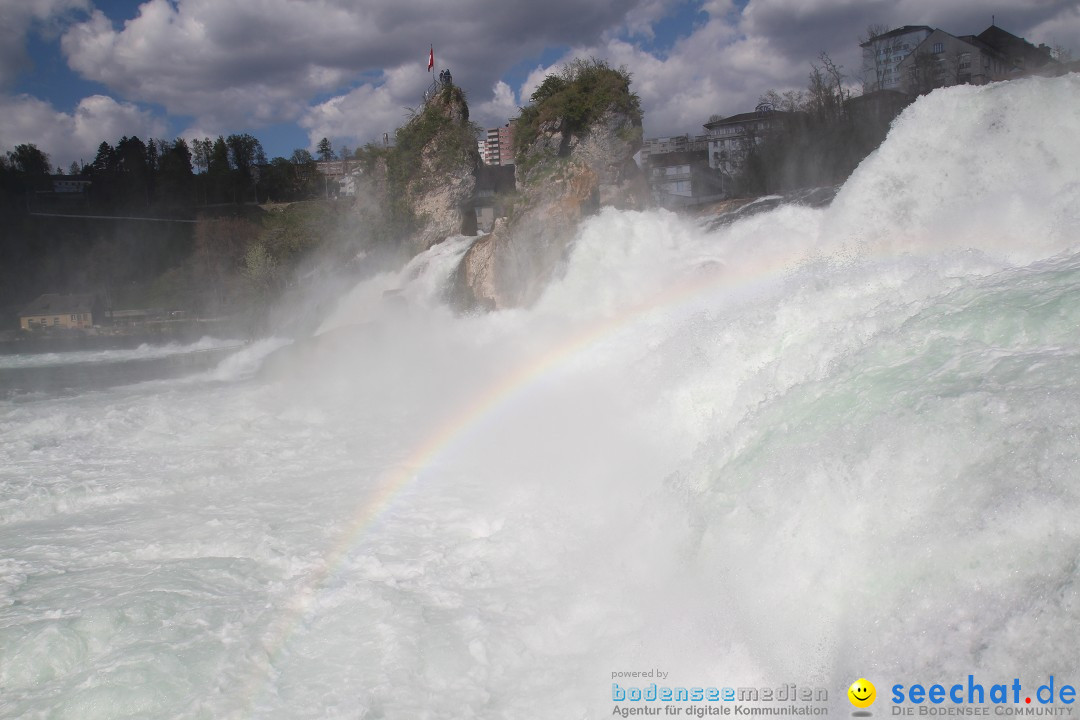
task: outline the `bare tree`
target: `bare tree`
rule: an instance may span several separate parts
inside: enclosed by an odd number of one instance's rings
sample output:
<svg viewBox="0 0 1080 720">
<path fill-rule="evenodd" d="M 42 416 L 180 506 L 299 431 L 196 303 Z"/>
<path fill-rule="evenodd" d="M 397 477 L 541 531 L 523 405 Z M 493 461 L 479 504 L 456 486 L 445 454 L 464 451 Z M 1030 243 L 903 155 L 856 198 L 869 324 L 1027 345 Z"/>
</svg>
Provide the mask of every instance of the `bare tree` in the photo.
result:
<svg viewBox="0 0 1080 720">
<path fill-rule="evenodd" d="M 863 89 L 864 94 L 882 89 L 885 80 L 884 73 L 886 65 L 883 59 L 883 51 L 890 41 L 882 37 L 890 31 L 887 25 L 879 23 L 871 23 L 857 40 L 861 46 L 869 43 L 869 48 L 864 48 Z M 872 74 L 873 81 L 867 82 L 867 76 Z"/>
<path fill-rule="evenodd" d="M 831 87 L 835 87 L 835 95 L 841 102 L 847 99 L 848 95 L 843 88 L 843 81 L 846 76 L 842 71 L 844 67 L 834 63 L 826 52 L 822 51 L 819 55 L 819 59 L 825 72 L 831 83 Z"/>
<path fill-rule="evenodd" d="M 908 76 L 905 80 L 906 90 L 913 95 L 925 95 L 942 84 L 939 80 L 939 60 L 937 55 L 925 52 L 918 52 L 914 55 L 908 68 Z"/>
<path fill-rule="evenodd" d="M 835 64 L 824 50 L 817 56 L 822 65 L 812 64 L 809 79 L 807 102 L 807 110 L 822 120 L 831 122 L 841 119 L 844 113 L 844 102 L 848 99 L 849 95 L 843 86 L 844 75 L 841 66 Z"/>
<path fill-rule="evenodd" d="M 804 93 L 796 90 L 788 90 L 781 94 L 771 88 L 758 98 L 758 105 L 769 105 L 775 110 L 783 112 L 795 112 L 805 110 L 806 100 Z"/>
</svg>

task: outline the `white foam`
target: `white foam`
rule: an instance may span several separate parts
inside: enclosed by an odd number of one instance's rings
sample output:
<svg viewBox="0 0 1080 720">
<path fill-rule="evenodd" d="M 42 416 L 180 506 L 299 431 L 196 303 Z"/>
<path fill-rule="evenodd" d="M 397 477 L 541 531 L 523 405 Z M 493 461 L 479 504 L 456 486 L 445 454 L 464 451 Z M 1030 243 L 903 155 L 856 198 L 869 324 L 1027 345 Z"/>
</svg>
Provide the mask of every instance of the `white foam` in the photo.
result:
<svg viewBox="0 0 1080 720">
<path fill-rule="evenodd" d="M 195 342 L 185 344 L 173 342 L 157 345 L 144 343 L 135 348 L 123 349 L 88 350 L 55 353 L 23 353 L 8 355 L 0 355 L 0 369 L 7 368 L 62 365 L 82 363 L 104 363 L 164 357 L 184 353 L 223 348 L 243 345 L 242 341 L 234 339 L 225 339 L 206 336 Z"/>
</svg>

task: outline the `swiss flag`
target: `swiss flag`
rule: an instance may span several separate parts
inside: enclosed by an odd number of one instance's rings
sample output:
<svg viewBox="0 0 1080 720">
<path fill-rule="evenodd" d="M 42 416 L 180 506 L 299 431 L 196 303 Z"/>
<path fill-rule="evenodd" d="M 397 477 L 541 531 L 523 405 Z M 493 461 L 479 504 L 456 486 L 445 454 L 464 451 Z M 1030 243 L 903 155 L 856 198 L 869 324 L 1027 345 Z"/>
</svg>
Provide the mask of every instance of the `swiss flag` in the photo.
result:
<svg viewBox="0 0 1080 720">
<path fill-rule="evenodd" d="M 432 45 L 429 55 L 427 69 L 429 71 L 433 71 L 434 65 L 434 60 L 433 47 Z"/>
</svg>

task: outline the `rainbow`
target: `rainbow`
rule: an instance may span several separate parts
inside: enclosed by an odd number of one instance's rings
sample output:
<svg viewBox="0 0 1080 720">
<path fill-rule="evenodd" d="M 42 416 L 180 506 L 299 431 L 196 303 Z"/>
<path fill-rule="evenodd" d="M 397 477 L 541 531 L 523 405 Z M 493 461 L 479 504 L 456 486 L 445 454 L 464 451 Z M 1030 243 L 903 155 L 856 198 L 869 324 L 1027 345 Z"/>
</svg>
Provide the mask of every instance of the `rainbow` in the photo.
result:
<svg viewBox="0 0 1080 720">
<path fill-rule="evenodd" d="M 325 563 L 304 584 L 303 588 L 263 634 L 267 654 L 248 694 L 253 708 L 259 684 L 274 665 L 294 632 L 302 623 L 321 588 L 338 573 L 350 553 L 363 535 L 393 503 L 396 497 L 416 482 L 423 468 L 431 466 L 487 418 L 525 393 L 539 381 L 584 352 L 653 313 L 660 311 L 677 312 L 709 299 L 719 291 L 729 292 L 779 277 L 797 261 L 788 254 L 771 257 L 764 256 L 740 262 L 743 272 L 734 275 L 721 265 L 705 268 L 650 295 L 613 316 L 588 324 L 545 352 L 504 373 L 469 403 L 443 422 L 400 463 L 380 478 L 374 491 L 368 494 L 352 521 L 325 557 Z"/>
</svg>

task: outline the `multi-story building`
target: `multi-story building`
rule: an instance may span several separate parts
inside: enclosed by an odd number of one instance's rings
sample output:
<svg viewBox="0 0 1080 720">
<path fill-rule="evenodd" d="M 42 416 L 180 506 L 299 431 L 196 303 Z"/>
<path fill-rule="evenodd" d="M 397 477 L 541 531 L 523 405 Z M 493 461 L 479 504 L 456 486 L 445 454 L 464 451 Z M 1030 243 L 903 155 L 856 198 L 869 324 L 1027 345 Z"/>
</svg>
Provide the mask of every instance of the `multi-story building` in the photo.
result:
<svg viewBox="0 0 1080 720">
<path fill-rule="evenodd" d="M 1006 78 L 1007 64 L 1004 56 L 976 37 L 970 35 L 957 37 L 937 28 L 921 42 L 896 68 L 902 82 L 901 89 L 911 94 L 922 94 L 934 88 L 962 84 L 984 84 L 991 81 Z"/>
<path fill-rule="evenodd" d="M 877 36 L 861 44 L 863 55 L 863 78 L 864 94 L 884 90 L 894 90 L 916 94 L 924 93 L 934 88 L 959 84 L 979 84 L 1004 79 L 1035 70 L 1053 61 L 1047 45 L 1036 46 L 993 25 L 978 35 L 955 36 L 942 30 L 923 26 L 905 26 Z"/>
<path fill-rule="evenodd" d="M 482 152 L 482 158 L 485 163 L 491 165 L 514 165 L 513 136 L 513 124 L 509 123 L 502 127 L 488 129 L 485 146 Z"/>
<path fill-rule="evenodd" d="M 769 131 L 779 124 L 789 121 L 796 113 L 772 110 L 769 106 L 761 105 L 755 111 L 716 119 L 704 124 L 708 134 L 708 155 L 709 167 L 716 171 L 724 178 L 730 178 L 741 173 L 749 150 L 754 146 L 763 142 Z"/>
<path fill-rule="evenodd" d="M 927 26 L 904 26 L 876 36 L 860 44 L 862 50 L 863 60 L 862 77 L 864 94 L 881 90 L 903 90 L 904 82 L 897 66 L 915 50 L 934 30 Z"/>
<path fill-rule="evenodd" d="M 1056 63 L 1051 54 L 1051 48 L 1043 43 L 1037 46 L 994 25 L 993 24 L 975 38 L 1001 56 L 1006 68 L 1006 73 L 1024 73 L 1037 70 L 1047 65 Z"/>
<path fill-rule="evenodd" d="M 646 162 L 650 156 L 659 154 L 706 150 L 708 149 L 708 137 L 704 135 L 691 137 L 687 135 L 679 135 L 681 136 L 650 138 L 644 140 L 640 152 L 641 162 Z"/>
<path fill-rule="evenodd" d="M 683 207 L 719 199 L 723 197 L 720 177 L 709 166 L 707 149 L 695 149 L 651 154 L 645 162 L 647 180 L 654 200 L 659 206 L 671 208 Z"/>
</svg>

